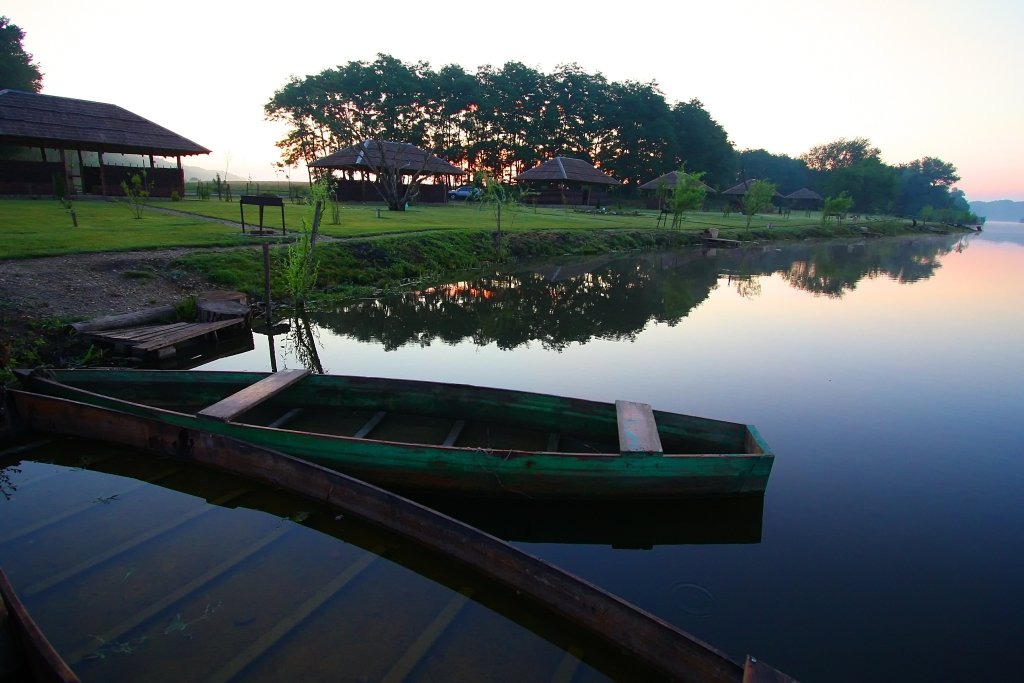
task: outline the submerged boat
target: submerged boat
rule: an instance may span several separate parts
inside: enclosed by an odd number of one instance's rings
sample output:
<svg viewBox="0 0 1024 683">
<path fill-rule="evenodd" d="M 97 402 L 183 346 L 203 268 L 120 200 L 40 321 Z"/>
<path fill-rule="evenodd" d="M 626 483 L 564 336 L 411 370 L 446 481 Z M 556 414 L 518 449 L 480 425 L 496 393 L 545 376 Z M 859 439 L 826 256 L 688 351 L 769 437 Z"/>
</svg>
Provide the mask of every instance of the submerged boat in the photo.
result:
<svg viewBox="0 0 1024 683">
<path fill-rule="evenodd" d="M 25 389 L 160 420 L 176 427 L 209 431 L 312 461 L 381 486 L 407 493 L 570 500 L 666 500 L 710 496 L 761 495 L 765 491 L 774 457 L 754 426 L 653 410 L 649 405 L 624 401 L 604 403 L 526 392 L 410 380 L 310 374 L 307 369 L 271 373 L 102 369 L 16 371 Z"/>
<path fill-rule="evenodd" d="M 78 683 L 79 679 L 55 650 L 24 607 L 4 572 L 0 568 L 0 681 L 16 681 L 56 683 Z"/>
<path fill-rule="evenodd" d="M 20 390 L 9 390 L 6 399 L 13 424 L 23 430 L 112 441 L 174 459 L 191 462 L 288 491 L 333 508 L 340 514 L 329 517 L 339 521 L 349 514 L 403 538 L 512 593 L 517 604 L 529 604 L 545 613 L 534 623 L 569 623 L 600 643 L 608 654 L 627 658 L 625 680 L 732 681 L 789 680 L 770 667 L 749 657 L 743 665 L 682 631 L 599 588 L 472 527 L 372 485 L 306 461 L 219 435 L 107 408 Z M 228 680 L 244 669 L 232 660 L 223 679 Z M 251 660 L 249 647 L 242 659 Z"/>
</svg>

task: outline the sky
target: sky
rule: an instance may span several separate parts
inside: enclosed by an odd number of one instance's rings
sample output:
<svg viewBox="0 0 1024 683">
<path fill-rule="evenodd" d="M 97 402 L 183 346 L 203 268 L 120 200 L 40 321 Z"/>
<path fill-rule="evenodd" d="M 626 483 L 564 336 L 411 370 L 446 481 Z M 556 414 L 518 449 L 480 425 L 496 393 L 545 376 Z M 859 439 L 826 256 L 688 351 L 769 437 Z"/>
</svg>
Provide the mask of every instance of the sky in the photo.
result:
<svg viewBox="0 0 1024 683">
<path fill-rule="evenodd" d="M 1024 199 L 1024 42 L 1024 4 L 1018 0 L 774 0 L 733 0 L 727 3 L 555 3 L 524 0 L 514 3 L 355 2 L 310 0 L 302 3 L 213 1 L 8 0 L 0 11 L 27 34 L 23 45 L 44 72 L 42 93 L 115 103 L 214 151 L 210 156 L 188 158 L 185 163 L 256 180 L 284 179 L 273 166 L 281 157 L 274 143 L 287 132 L 282 124 L 265 121 L 262 107 L 293 75 L 301 77 L 353 61 L 371 61 L 381 52 L 410 63 L 424 61 L 436 68 L 453 62 L 471 70 L 518 60 L 546 73 L 570 61 L 615 81 L 657 82 L 669 103 L 698 98 L 739 149 L 760 149 L 796 157 L 817 145 L 843 138 L 867 137 L 890 165 L 932 156 L 956 165 L 968 200 Z"/>
</svg>

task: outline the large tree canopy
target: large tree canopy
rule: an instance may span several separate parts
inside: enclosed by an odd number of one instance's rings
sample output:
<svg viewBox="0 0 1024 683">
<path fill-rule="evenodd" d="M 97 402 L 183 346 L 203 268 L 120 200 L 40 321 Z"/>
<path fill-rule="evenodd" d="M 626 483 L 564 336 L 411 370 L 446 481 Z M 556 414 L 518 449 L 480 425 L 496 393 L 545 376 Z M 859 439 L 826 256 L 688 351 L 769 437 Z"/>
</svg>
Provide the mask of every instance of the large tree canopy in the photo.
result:
<svg viewBox="0 0 1024 683">
<path fill-rule="evenodd" d="M 810 169 L 820 171 L 830 171 L 842 168 L 848 168 L 866 159 L 879 157 L 880 152 L 878 148 L 872 146 L 869 140 L 860 137 L 849 140 L 842 138 L 826 144 L 813 147 L 800 157 Z"/>
<path fill-rule="evenodd" d="M 42 81 L 43 75 L 38 64 L 33 61 L 33 56 L 25 52 L 23 45 L 25 34 L 18 26 L 11 24 L 9 19 L 5 16 L 0 16 L 0 90 L 7 89 L 13 89 L 31 92 L 39 92 L 42 87 Z"/>
<path fill-rule="evenodd" d="M 278 142 L 284 166 L 307 162 L 366 139 L 383 139 L 415 144 L 469 169 L 487 171 L 500 179 L 509 179 L 547 159 L 559 156 L 582 158 L 597 165 L 629 185 L 637 185 L 686 163 L 689 169 L 706 172 L 713 182 L 727 183 L 732 181 L 732 145 L 727 135 L 696 100 L 670 106 L 655 82 L 609 82 L 601 73 L 588 73 L 576 64 L 565 64 L 546 74 L 519 62 L 509 62 L 498 68 L 485 64 L 472 74 L 455 64 L 435 70 L 425 63 L 408 64 L 383 53 L 372 61 L 353 61 L 303 78 L 293 77 L 264 105 L 267 118 L 288 124 L 288 135 Z"/>
</svg>

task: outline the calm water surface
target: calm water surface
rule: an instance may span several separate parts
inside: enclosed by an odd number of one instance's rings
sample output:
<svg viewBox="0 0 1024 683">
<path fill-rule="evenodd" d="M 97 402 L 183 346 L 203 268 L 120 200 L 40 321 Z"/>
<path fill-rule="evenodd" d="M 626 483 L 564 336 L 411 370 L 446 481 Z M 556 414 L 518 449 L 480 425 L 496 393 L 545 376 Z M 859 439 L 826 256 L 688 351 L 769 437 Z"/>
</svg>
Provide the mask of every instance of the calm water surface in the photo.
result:
<svg viewBox="0 0 1024 683">
<path fill-rule="evenodd" d="M 1024 229 L 1018 224 L 990 223 L 981 235 L 773 245 L 756 249 L 683 252 L 557 264 L 472 279 L 414 295 L 365 302 L 316 316 L 308 332 L 300 325 L 272 342 L 279 367 L 318 364 L 327 372 L 402 377 L 498 386 L 606 400 L 639 400 L 664 409 L 756 424 L 777 455 L 765 500 L 760 543 L 671 543 L 634 551 L 597 544 L 523 544 L 532 551 L 638 604 L 738 657 L 750 652 L 805 681 L 924 680 L 972 681 L 1009 679 L 1024 632 L 1024 583 L 1018 579 L 1024 556 L 1024 448 L 1024 359 Z M 257 335 L 255 351 L 212 363 L 210 369 L 269 369 L 270 341 Z M 652 522 L 623 505 L 621 515 L 640 529 Z"/>
<path fill-rule="evenodd" d="M 777 455 L 762 508 L 735 510 L 687 506 L 665 512 L 622 505 L 613 534 L 551 534 L 543 516 L 507 533 L 517 544 L 641 606 L 738 658 L 750 652 L 803 681 L 991 681 L 1012 679 L 1023 631 L 1024 583 L 1018 578 L 1024 557 L 1023 450 L 1024 349 L 1024 229 L 1016 224 L 989 223 L 983 234 L 778 245 L 738 250 L 695 250 L 543 264 L 527 269 L 477 276 L 423 292 L 360 302 L 318 315 L 273 338 L 256 335 L 254 351 L 210 362 L 204 369 L 262 369 L 307 366 L 330 372 L 447 381 L 555 393 L 599 400 L 628 399 L 663 409 L 756 424 Z"/>
</svg>

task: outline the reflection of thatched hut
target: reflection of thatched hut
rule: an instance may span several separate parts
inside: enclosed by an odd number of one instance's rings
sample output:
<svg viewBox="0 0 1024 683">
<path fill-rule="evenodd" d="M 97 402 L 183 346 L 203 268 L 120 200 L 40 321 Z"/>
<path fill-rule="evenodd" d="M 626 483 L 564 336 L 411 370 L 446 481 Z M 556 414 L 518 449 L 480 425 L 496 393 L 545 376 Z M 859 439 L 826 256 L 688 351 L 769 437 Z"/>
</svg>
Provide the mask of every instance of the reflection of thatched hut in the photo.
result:
<svg viewBox="0 0 1024 683">
<path fill-rule="evenodd" d="M 209 150 L 155 123 L 113 104 L 3 89 L 0 95 L 0 194 L 52 195 L 58 192 L 122 196 L 121 183 L 144 170 L 151 195 L 167 197 L 175 192 L 184 196 L 184 175 L 181 156 L 210 154 Z M 163 157 L 160 166 L 154 157 Z M 174 166 L 168 165 L 171 159 L 177 160 Z"/>
<path fill-rule="evenodd" d="M 360 143 L 344 148 L 310 163 L 310 167 L 349 171 L 348 178 L 337 180 L 337 196 L 342 201 L 374 201 L 381 198 L 367 178 L 372 174 L 379 183 L 382 175 L 397 175 L 402 188 L 409 183 L 417 184 L 425 177 L 464 176 L 467 172 L 415 145 L 390 141 L 365 140 Z M 446 198 L 446 184 L 439 183 L 431 185 L 420 185 L 418 200 L 426 202 L 443 202 Z M 353 177 L 356 172 L 360 173 L 361 179 L 357 180 Z"/>
<path fill-rule="evenodd" d="M 791 209 L 806 210 L 813 210 L 822 208 L 824 200 L 822 196 L 816 192 L 807 188 L 802 188 L 784 197 Z"/>
<path fill-rule="evenodd" d="M 665 194 L 671 193 L 677 184 L 679 171 L 672 171 L 638 186 L 638 190 L 645 191 L 654 191 L 656 194 L 648 196 L 646 203 L 646 207 L 650 209 L 659 209 L 663 208 L 665 201 Z M 704 189 L 708 195 L 716 193 L 714 189 L 702 182 Z"/>
<path fill-rule="evenodd" d="M 622 184 L 619 180 L 612 178 L 584 160 L 566 157 L 556 157 L 520 174 L 515 179 L 519 184 L 544 187 L 535 197 L 538 204 L 598 205 L 607 201 L 605 192 L 592 186 L 608 186 Z"/>
</svg>

